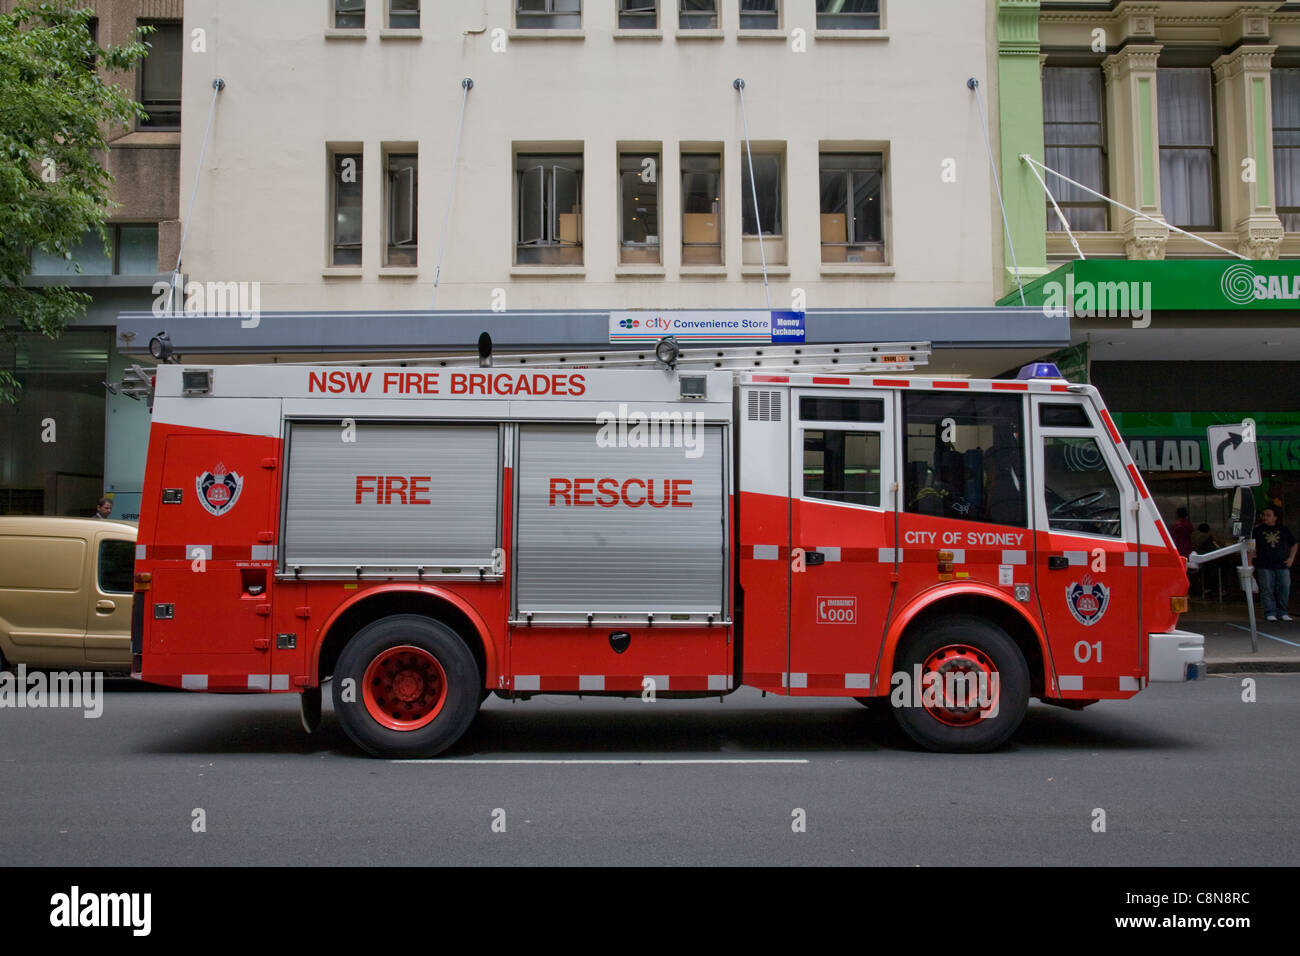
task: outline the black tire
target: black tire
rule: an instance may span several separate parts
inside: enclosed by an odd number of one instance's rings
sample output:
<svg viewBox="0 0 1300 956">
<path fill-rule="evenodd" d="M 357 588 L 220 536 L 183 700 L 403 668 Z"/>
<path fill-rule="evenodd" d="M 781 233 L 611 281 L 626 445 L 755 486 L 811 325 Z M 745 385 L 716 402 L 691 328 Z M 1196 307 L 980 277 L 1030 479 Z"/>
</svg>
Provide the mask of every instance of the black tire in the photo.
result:
<svg viewBox="0 0 1300 956">
<path fill-rule="evenodd" d="M 924 706 L 915 706 L 915 699 L 891 708 L 899 725 L 917 743 L 931 751 L 957 753 L 987 752 L 1007 742 L 1019 726 L 1027 709 L 1030 683 L 1027 664 L 1018 646 L 1000 627 L 985 619 L 968 615 L 954 615 L 935 620 L 907 638 L 896 656 L 896 670 L 908 674 L 910 688 L 915 665 L 924 665 L 931 656 L 945 647 L 965 648 L 970 657 L 987 659 L 998 678 L 997 710 L 994 716 L 980 717 L 981 712 L 977 707 L 965 715 L 969 722 L 956 726 L 941 719 Z M 959 660 L 962 652 L 953 652 Z"/>
<path fill-rule="evenodd" d="M 375 756 L 403 758 L 432 757 L 449 748 L 467 731 L 477 713 L 482 679 L 472 653 L 456 632 L 441 622 L 415 614 L 398 614 L 370 623 L 351 638 L 338 659 L 332 683 L 334 708 L 348 736 L 362 749 Z M 435 704 L 416 711 L 415 718 L 428 720 L 420 726 L 400 727 L 401 708 L 412 704 L 394 696 L 400 686 L 391 679 L 398 672 L 396 679 L 422 692 L 414 707 L 430 698 Z M 372 664 L 376 664 L 369 689 L 365 684 L 365 677 Z M 383 660 L 395 662 L 385 668 Z"/>
</svg>

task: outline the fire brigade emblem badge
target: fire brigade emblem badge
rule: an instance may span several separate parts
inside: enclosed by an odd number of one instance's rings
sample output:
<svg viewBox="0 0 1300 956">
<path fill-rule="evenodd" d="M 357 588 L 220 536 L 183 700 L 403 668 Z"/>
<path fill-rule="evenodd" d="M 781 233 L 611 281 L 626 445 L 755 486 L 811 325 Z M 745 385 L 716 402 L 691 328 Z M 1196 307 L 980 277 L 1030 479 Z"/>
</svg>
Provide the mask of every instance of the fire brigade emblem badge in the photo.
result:
<svg viewBox="0 0 1300 956">
<path fill-rule="evenodd" d="M 1109 602 L 1110 589 L 1099 583 L 1094 582 L 1090 576 L 1086 575 L 1080 580 L 1066 587 L 1067 604 L 1071 613 L 1077 621 L 1086 626 L 1090 626 L 1098 622 L 1104 614 Z"/>
<path fill-rule="evenodd" d="M 230 510 L 239 498 L 245 479 L 237 473 L 227 471 L 223 463 L 218 463 L 212 470 L 200 474 L 196 480 L 196 487 L 201 505 L 211 514 L 219 516 Z"/>
</svg>

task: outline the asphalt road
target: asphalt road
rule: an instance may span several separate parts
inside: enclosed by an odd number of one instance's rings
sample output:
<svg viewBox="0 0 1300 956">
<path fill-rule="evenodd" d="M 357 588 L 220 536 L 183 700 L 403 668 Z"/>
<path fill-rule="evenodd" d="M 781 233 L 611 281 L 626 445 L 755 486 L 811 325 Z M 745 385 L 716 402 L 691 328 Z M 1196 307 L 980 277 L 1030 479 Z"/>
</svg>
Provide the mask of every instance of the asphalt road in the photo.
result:
<svg viewBox="0 0 1300 956">
<path fill-rule="evenodd" d="M 322 729 L 310 738 L 301 731 L 293 696 L 219 696 L 155 690 L 124 680 L 108 681 L 102 717 L 86 720 L 80 711 L 0 709 L 0 858 L 10 865 L 411 864 L 514 864 L 1259 865 L 1300 865 L 1295 734 L 1300 725 L 1300 675 L 1259 676 L 1254 704 L 1242 702 L 1241 675 L 1184 685 L 1157 685 L 1128 702 L 1103 702 L 1079 714 L 1033 704 L 1012 746 L 992 755 L 962 756 L 926 754 L 852 701 L 787 700 L 744 690 L 720 702 L 541 697 L 519 704 L 490 699 L 462 744 L 437 761 L 401 763 L 366 758 L 350 744 L 327 707 Z M 1105 811 L 1105 832 L 1094 832 L 1098 809 Z M 804 811 L 806 830 L 796 833 L 797 809 Z"/>
</svg>

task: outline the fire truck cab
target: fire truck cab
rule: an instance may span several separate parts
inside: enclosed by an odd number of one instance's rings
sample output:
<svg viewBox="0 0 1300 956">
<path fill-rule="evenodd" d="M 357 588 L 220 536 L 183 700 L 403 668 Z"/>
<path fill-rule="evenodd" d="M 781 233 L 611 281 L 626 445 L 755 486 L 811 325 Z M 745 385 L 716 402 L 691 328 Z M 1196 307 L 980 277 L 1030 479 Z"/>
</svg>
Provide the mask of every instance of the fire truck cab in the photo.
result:
<svg viewBox="0 0 1300 956">
<path fill-rule="evenodd" d="M 838 696 L 890 707 L 908 735 L 935 751 L 983 751 L 1002 745 L 1020 724 L 1030 697 L 1068 707 L 1133 696 L 1150 680 L 1193 680 L 1203 672 L 1203 639 L 1175 627 L 1188 590 L 1185 566 L 1096 390 L 1029 367 L 1023 379 L 983 381 L 880 374 L 669 369 L 262 366 L 162 367 L 157 379 L 136 560 L 132 671 L 142 680 L 204 692 L 300 692 L 307 728 L 319 721 L 321 685 L 332 679 L 333 707 L 350 737 L 371 755 L 437 755 L 464 735 L 486 695 L 589 694 L 679 697 L 725 695 L 744 685 L 781 695 Z"/>
</svg>

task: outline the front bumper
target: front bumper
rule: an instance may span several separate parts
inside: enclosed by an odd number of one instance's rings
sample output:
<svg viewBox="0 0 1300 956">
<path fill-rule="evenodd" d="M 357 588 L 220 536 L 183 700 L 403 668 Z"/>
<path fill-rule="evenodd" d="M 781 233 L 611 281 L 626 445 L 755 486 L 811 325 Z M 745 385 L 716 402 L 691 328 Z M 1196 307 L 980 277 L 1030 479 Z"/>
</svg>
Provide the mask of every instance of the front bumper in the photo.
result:
<svg viewBox="0 0 1300 956">
<path fill-rule="evenodd" d="M 1207 672 L 1204 657 L 1204 635 L 1175 629 L 1167 633 L 1149 635 L 1148 682 L 1179 682 L 1203 679 Z"/>
</svg>

